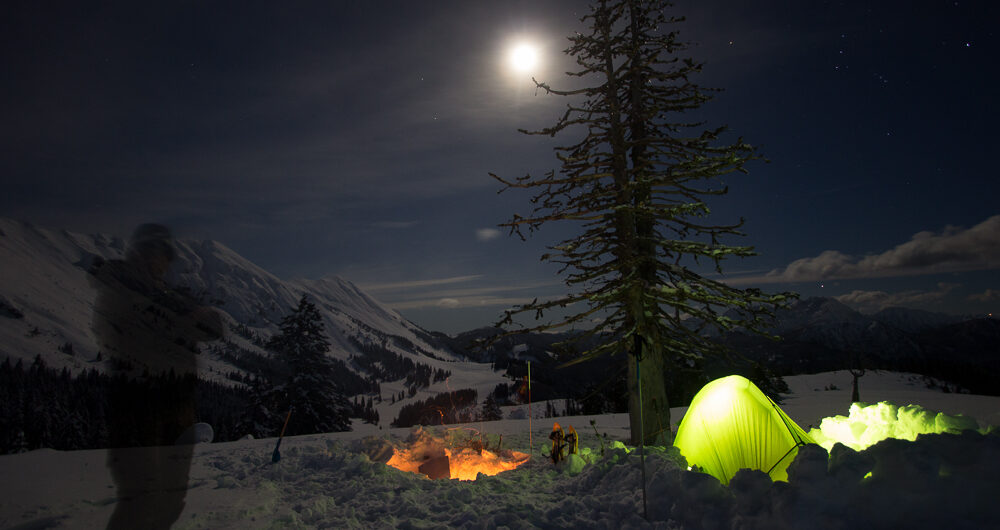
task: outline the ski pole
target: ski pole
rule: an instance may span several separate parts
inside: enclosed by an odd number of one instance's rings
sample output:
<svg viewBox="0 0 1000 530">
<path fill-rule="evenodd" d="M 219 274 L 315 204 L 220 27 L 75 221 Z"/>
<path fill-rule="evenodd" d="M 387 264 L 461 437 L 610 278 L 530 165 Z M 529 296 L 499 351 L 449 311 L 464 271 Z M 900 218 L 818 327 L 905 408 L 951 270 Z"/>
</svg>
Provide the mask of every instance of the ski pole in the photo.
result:
<svg viewBox="0 0 1000 530">
<path fill-rule="evenodd" d="M 282 439 L 288 424 L 293 408 L 294 407 L 290 407 L 280 434 L 275 448 L 272 454 L 272 463 L 277 463 L 281 458 L 279 450 Z"/>
<path fill-rule="evenodd" d="M 532 438 L 532 428 L 531 405 L 531 382 L 530 361 L 527 361 L 527 381 L 528 399 L 529 433 L 529 454 L 533 451 Z"/>
</svg>

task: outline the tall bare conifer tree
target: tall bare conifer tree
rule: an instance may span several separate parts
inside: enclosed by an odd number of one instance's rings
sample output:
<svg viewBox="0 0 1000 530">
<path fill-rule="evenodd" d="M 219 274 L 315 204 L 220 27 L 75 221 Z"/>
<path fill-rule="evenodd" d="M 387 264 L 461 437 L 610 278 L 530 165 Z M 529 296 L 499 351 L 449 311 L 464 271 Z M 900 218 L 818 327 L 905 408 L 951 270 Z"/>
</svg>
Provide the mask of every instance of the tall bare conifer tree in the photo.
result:
<svg viewBox="0 0 1000 530">
<path fill-rule="evenodd" d="M 756 289 L 738 289 L 706 277 L 692 269 L 702 262 L 711 262 L 719 273 L 723 259 L 754 255 L 752 247 L 724 245 L 719 237 L 741 234 L 742 219 L 736 224 L 712 224 L 706 199 L 729 192 L 719 177 L 738 171 L 745 173 L 744 164 L 761 157 L 741 138 L 729 145 L 719 140 L 726 128 L 710 128 L 683 115 L 711 99 L 692 79 L 703 65 L 677 55 L 686 49 L 673 28 L 684 19 L 663 14 L 670 4 L 664 1 L 597 0 L 582 21 L 589 26 L 587 34 L 574 34 L 566 53 L 575 58 L 579 70 L 567 74 L 587 81 L 587 88 L 562 91 L 535 80 L 540 90 L 572 100 L 563 116 L 550 128 L 522 133 L 552 135 L 576 130 L 587 133 L 580 141 L 555 149 L 562 168 L 539 177 L 528 175 L 511 181 L 491 174 L 507 188 L 533 189 L 531 214 L 514 216 L 504 225 L 522 238 L 549 222 L 566 221 L 579 225 L 582 233 L 552 247 L 541 259 L 561 264 L 572 293 L 560 299 L 533 302 L 509 310 L 500 325 L 512 325 L 514 316 L 528 311 L 540 320 L 548 310 L 579 304 L 582 311 L 528 328 L 530 332 L 589 325 L 598 320 L 580 339 L 596 335 L 605 339 L 579 357 L 578 362 L 600 355 L 627 353 L 630 415 L 633 443 L 638 444 L 641 431 L 646 444 L 671 444 L 670 419 L 664 372 L 679 366 L 692 365 L 701 357 L 725 352 L 701 332 L 708 326 L 724 330 L 740 327 L 762 333 L 771 312 L 794 294 L 766 294 Z M 639 402 L 637 379 L 641 377 L 642 409 Z"/>
</svg>

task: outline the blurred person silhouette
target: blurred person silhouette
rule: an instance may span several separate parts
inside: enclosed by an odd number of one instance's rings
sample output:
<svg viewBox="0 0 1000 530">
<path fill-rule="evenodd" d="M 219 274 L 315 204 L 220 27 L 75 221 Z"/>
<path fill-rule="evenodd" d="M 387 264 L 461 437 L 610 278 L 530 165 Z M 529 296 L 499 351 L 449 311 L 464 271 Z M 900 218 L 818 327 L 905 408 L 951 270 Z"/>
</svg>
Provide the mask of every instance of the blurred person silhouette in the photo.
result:
<svg viewBox="0 0 1000 530">
<path fill-rule="evenodd" d="M 160 224 L 142 224 L 136 228 L 127 245 L 124 260 L 96 260 L 89 269 L 91 285 L 97 290 L 92 327 L 100 349 L 111 360 L 114 382 L 110 390 L 107 424 L 109 440 L 107 463 L 117 489 L 117 501 L 107 529 L 167 529 L 177 520 L 184 506 L 195 435 L 196 407 L 197 342 L 219 339 L 223 333 L 220 315 L 213 309 L 201 305 L 185 291 L 168 285 L 164 279 L 177 253 L 170 230 Z"/>
</svg>

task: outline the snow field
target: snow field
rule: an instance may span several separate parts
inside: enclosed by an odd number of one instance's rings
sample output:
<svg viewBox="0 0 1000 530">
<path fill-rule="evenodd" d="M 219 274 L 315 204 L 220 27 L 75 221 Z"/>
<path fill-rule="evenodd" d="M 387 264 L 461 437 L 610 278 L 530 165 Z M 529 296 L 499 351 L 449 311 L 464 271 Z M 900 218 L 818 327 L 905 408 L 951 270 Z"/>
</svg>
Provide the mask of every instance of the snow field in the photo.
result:
<svg viewBox="0 0 1000 530">
<path fill-rule="evenodd" d="M 289 437 L 282 442 L 280 463 L 271 464 L 274 439 L 196 445 L 185 509 L 174 529 L 229 528 L 704 528 L 773 529 L 796 528 L 1000 528 L 1000 435 L 922 435 L 917 441 L 885 440 L 861 452 L 835 445 L 830 454 L 817 445 L 803 448 L 789 470 L 789 482 L 774 483 L 762 472 L 743 470 L 725 487 L 711 476 L 687 471 L 686 463 L 674 448 L 646 448 L 648 521 L 642 517 L 642 493 L 638 453 L 610 443 L 628 436 L 626 415 L 605 415 L 594 418 L 599 432 L 608 434 L 603 457 L 589 417 L 534 419 L 532 460 L 515 470 L 470 482 L 430 479 L 388 467 L 366 455 L 362 440 L 371 435 L 399 444 L 409 435 L 410 429 L 386 429 L 355 423 L 355 432 Z M 113 510 L 116 494 L 104 463 L 104 451 L 40 451 L 0 457 L 0 471 L 6 479 L 0 487 L 0 528 L 102 528 Z M 911 392 L 925 409 L 971 414 L 1000 412 L 1000 398 L 943 393 L 908 383 L 907 374 L 873 373 L 862 378 L 862 397 L 874 401 L 885 392 Z M 844 372 L 787 378 L 797 392 L 782 407 L 805 427 L 808 421 L 791 413 L 792 405 L 809 414 L 830 409 L 835 414 L 847 414 L 851 380 L 841 383 Z M 509 420 L 430 429 L 447 437 L 449 429 L 480 430 L 492 444 L 503 434 L 503 448 L 528 452 L 527 420 Z M 548 434 L 553 420 L 578 429 L 582 456 L 555 467 L 547 458 Z M 841 390 L 821 390 L 833 380 Z M 683 411 L 673 410 L 675 422 Z"/>
</svg>

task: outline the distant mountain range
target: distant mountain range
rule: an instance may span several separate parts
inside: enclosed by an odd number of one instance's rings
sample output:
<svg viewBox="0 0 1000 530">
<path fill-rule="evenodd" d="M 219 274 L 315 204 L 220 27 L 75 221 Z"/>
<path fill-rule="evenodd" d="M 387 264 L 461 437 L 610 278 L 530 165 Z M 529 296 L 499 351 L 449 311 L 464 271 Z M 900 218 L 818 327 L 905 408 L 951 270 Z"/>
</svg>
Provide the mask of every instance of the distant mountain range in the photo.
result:
<svg viewBox="0 0 1000 530">
<path fill-rule="evenodd" d="M 618 360 L 603 360 L 564 371 L 545 373 L 559 364 L 554 344 L 572 337 L 565 334 L 508 335 L 488 349 L 476 347 L 476 340 L 496 335 L 495 328 L 483 328 L 452 336 L 426 331 L 364 293 L 349 281 L 339 278 L 287 281 L 278 278 L 216 241 L 177 240 L 178 255 L 169 277 L 170 284 L 181 285 L 221 312 L 230 332 L 225 340 L 202 349 L 203 377 L 225 380 L 224 374 L 251 372 L 255 361 L 268 356 L 262 345 L 303 294 L 309 296 L 320 308 L 332 346 L 330 355 L 344 361 L 363 378 L 388 378 L 384 361 L 397 356 L 432 368 L 456 372 L 452 387 L 475 386 L 482 396 L 504 380 L 501 372 L 530 360 L 550 390 L 541 392 L 556 398 L 579 393 L 584 386 L 599 386 Z M 903 308 L 890 308 L 871 315 L 862 314 L 831 298 L 807 298 L 778 313 L 772 331 L 783 338 L 779 343 L 737 331 L 718 338 L 745 357 L 765 364 L 774 373 L 788 375 L 850 367 L 858 358 L 866 368 L 891 368 L 921 372 L 952 380 L 977 393 L 1000 393 L 1000 322 L 994 319 L 976 319 Z M 40 354 L 48 365 L 77 372 L 87 368 L 105 369 L 108 361 L 98 359 L 98 350 L 91 328 L 95 291 L 87 281 L 87 270 L 96 259 L 122 259 L 126 243 L 122 238 L 108 235 L 86 235 L 60 230 L 50 230 L 0 217 L 0 356 L 29 361 Z M 352 356 L 365 357 L 365 362 L 351 362 Z"/>
<path fill-rule="evenodd" d="M 954 382 L 975 393 L 1000 394 L 1000 321 L 994 319 L 965 317 L 897 307 L 885 309 L 872 315 L 862 314 L 831 298 L 809 298 L 795 302 L 791 307 L 776 314 L 776 323 L 772 331 L 783 339 L 778 342 L 741 332 L 728 333 L 722 340 L 734 350 L 753 360 L 762 362 L 779 374 L 787 375 L 856 367 L 858 362 L 867 369 L 893 369 L 927 374 Z"/>
<path fill-rule="evenodd" d="M 796 301 L 789 308 L 776 313 L 773 327 L 769 331 L 782 339 L 777 341 L 739 331 L 715 337 L 742 357 L 762 364 L 777 375 L 790 375 L 859 367 L 870 369 L 892 369 L 922 373 L 951 381 L 973 392 L 983 394 L 1000 394 L 1000 324 L 998 320 L 951 315 L 898 307 L 888 308 L 871 315 L 863 314 L 832 298 L 814 297 Z M 495 328 L 482 328 L 443 339 L 454 352 L 468 351 L 467 356 L 478 362 L 491 362 L 503 367 L 527 359 L 536 364 L 538 373 L 543 374 L 560 364 L 553 358 L 554 344 L 572 338 L 572 334 L 540 334 L 505 337 L 492 349 L 469 351 L 468 346 L 498 333 Z M 575 373 L 570 379 L 582 380 L 584 385 L 594 384 L 615 365 L 597 361 L 590 370 L 592 377 Z M 735 367 L 713 360 L 704 367 L 712 376 L 733 372 Z M 745 363 L 739 363 L 748 375 L 753 370 Z M 553 375 L 554 382 L 567 378 Z"/>
</svg>

